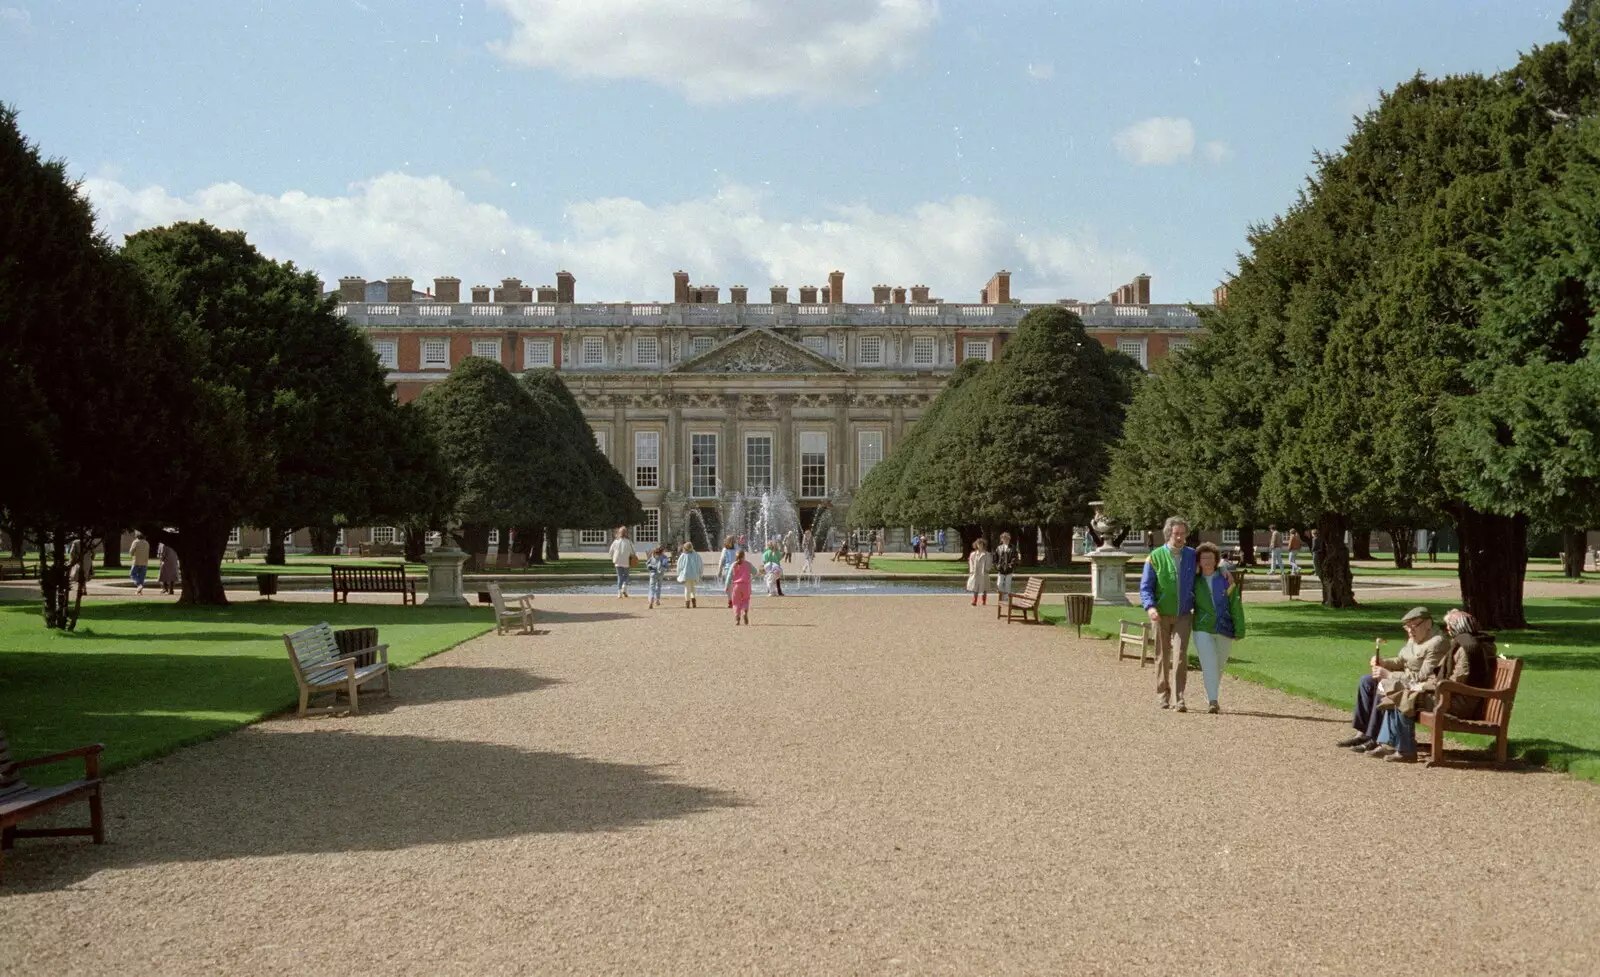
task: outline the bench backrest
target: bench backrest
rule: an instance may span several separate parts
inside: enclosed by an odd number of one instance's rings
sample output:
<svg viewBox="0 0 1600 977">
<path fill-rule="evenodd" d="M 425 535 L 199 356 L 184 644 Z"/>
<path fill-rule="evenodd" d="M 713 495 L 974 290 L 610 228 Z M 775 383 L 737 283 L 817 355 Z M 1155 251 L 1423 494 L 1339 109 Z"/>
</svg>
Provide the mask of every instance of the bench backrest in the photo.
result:
<svg viewBox="0 0 1600 977">
<path fill-rule="evenodd" d="M 1513 698 L 1520 679 L 1522 660 L 1501 657 L 1496 659 L 1496 670 L 1493 691 L 1509 691 Z M 1508 700 L 1486 699 L 1482 722 L 1498 725 L 1504 725 L 1508 718 L 1511 704 Z"/>
<path fill-rule="evenodd" d="M 20 568 L 24 565 L 24 559 L 19 556 L 0 556 L 0 566 Z"/>
<path fill-rule="evenodd" d="M 401 567 L 349 567 L 333 566 L 331 572 L 335 589 L 400 589 L 405 581 L 405 569 Z"/>
<path fill-rule="evenodd" d="M 339 648 L 330 624 L 324 623 L 283 635 L 288 652 L 297 673 L 301 676 L 319 670 L 330 662 L 344 657 Z"/>
<path fill-rule="evenodd" d="M 21 794 L 29 790 L 29 785 L 20 777 L 10 753 L 7 738 L 4 730 L 0 728 L 0 803 L 13 796 Z"/>
<path fill-rule="evenodd" d="M 1043 577 L 1028 577 L 1022 596 L 1029 598 L 1037 598 L 1042 595 L 1042 590 L 1044 583 Z"/>
<path fill-rule="evenodd" d="M 502 616 L 507 613 L 504 597 L 499 584 L 491 581 L 487 585 L 487 590 L 490 595 L 493 607 L 497 614 Z"/>
</svg>

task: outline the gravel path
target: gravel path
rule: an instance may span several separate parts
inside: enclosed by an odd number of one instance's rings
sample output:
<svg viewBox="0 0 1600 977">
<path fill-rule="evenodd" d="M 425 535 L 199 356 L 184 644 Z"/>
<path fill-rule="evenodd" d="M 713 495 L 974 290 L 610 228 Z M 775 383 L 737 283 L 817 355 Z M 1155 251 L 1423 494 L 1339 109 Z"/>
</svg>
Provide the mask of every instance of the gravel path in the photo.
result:
<svg viewBox="0 0 1600 977">
<path fill-rule="evenodd" d="M 0 974 L 1001 973 L 1593 973 L 1600 968 L 1600 790 L 1555 774 L 1386 765 L 1330 747 L 1348 728 L 1337 712 L 1230 679 L 1221 716 L 1155 710 L 1152 673 L 1062 629 L 999 625 L 988 611 L 937 597 L 756 599 L 751 629 L 735 629 L 722 609 L 645 611 L 641 599 L 543 599 L 542 636 L 485 638 L 396 675 L 394 701 L 359 717 L 271 721 L 110 778 L 111 845 L 25 841 L 7 858 L 0 907 Z"/>
</svg>

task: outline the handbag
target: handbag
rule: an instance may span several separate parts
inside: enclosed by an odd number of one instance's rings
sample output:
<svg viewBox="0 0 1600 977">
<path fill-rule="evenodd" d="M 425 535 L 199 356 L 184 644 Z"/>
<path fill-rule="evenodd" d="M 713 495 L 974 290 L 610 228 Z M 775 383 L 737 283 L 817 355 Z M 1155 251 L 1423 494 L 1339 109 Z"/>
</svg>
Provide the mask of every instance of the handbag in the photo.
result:
<svg viewBox="0 0 1600 977">
<path fill-rule="evenodd" d="M 975 574 L 969 574 L 965 583 L 965 590 L 968 592 L 976 592 L 977 586 Z"/>
</svg>

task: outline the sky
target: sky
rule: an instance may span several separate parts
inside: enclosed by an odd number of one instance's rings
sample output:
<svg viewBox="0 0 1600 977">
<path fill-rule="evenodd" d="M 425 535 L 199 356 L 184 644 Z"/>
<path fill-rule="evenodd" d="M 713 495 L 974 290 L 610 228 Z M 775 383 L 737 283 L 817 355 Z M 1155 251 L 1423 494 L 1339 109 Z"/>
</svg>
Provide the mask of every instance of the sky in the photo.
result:
<svg viewBox="0 0 1600 977">
<path fill-rule="evenodd" d="M 771 284 L 822 284 L 834 267 L 846 272 L 845 300 L 869 302 L 871 284 L 926 285 L 948 301 L 972 301 L 995 269 L 1011 270 L 1013 298 L 1098 300 L 1140 272 L 1152 275 L 1154 302 L 1209 301 L 1212 287 L 1230 272 L 1250 226 L 1284 211 L 1304 181 L 1315 152 L 1337 150 L 1380 92 L 1413 75 L 1500 71 L 1531 47 L 1557 40 L 1565 0 L 1076 0 L 435 0 L 0 0 L 0 99 L 17 108 L 24 133 L 82 182 L 109 237 L 189 218 L 244 230 L 262 251 L 334 279 L 457 276 L 466 286 L 518 276 L 525 284 L 552 284 L 558 267 L 574 272 L 579 301 L 671 300 L 671 272 L 681 268 L 698 284 L 745 285 L 760 302 Z"/>
</svg>

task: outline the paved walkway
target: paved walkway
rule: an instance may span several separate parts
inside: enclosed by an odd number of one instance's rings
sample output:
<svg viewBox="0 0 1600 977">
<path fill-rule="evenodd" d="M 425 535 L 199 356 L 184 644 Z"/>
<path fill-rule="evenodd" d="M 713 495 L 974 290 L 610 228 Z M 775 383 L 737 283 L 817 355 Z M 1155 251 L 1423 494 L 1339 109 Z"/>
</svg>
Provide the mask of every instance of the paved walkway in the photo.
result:
<svg viewBox="0 0 1600 977">
<path fill-rule="evenodd" d="M 111 845 L 25 841 L 7 860 L 0 915 L 0 974 L 31 974 L 963 973 L 1594 973 L 1600 958 L 1600 789 L 1556 774 L 1385 765 L 1329 746 L 1348 728 L 1335 711 L 1230 680 L 1221 716 L 1155 710 L 1152 673 L 1062 629 L 997 624 L 988 612 L 938 597 L 757 599 L 750 629 L 735 629 L 722 609 L 645 611 L 639 599 L 543 599 L 543 636 L 486 638 L 396 675 L 394 701 L 360 717 L 271 721 L 110 778 Z"/>
</svg>

